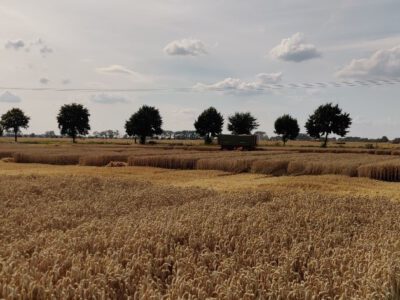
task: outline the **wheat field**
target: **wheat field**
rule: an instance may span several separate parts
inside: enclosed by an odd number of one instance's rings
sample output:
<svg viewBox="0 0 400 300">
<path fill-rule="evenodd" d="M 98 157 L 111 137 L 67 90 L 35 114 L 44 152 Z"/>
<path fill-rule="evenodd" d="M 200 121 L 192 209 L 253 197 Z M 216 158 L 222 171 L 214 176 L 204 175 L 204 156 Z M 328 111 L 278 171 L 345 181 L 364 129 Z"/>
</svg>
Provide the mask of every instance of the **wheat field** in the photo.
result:
<svg viewBox="0 0 400 300">
<path fill-rule="evenodd" d="M 400 295 L 400 224 L 397 220 L 400 212 L 400 203 L 381 197 L 349 196 L 330 194 L 310 190 L 293 192 L 279 190 L 227 191 L 223 192 L 204 188 L 167 186 L 112 177 L 86 176 L 2 175 L 0 202 L 0 267 L 0 297 L 10 299 L 91 299 L 176 299 L 180 298 L 253 299 L 257 298 L 278 299 L 398 299 Z"/>
<path fill-rule="evenodd" d="M 356 153 L 322 153 L 285 150 L 269 150 L 250 152 L 227 152 L 177 148 L 135 147 L 120 145 L 79 145 L 75 146 L 7 145 L 0 152 L 4 153 L 0 166 L 0 299 L 400 299 L 400 186 L 398 180 L 399 158 L 395 155 Z"/>
<path fill-rule="evenodd" d="M 171 169 L 217 170 L 235 173 L 248 172 L 276 176 L 288 175 L 292 176 L 333 174 L 344 175 L 351 177 L 368 177 L 374 179 L 389 181 L 400 181 L 400 162 L 399 151 L 395 149 L 370 150 L 353 148 L 344 149 L 336 148 L 327 149 L 313 148 L 263 148 L 258 151 L 251 152 L 233 151 L 219 151 L 214 147 L 160 145 L 152 146 L 109 144 L 80 144 L 76 145 L 54 144 L 50 145 L 42 144 L 0 144 L 0 158 L 18 163 L 34 163 L 60 165 L 100 166 L 115 165 L 144 166 Z"/>
</svg>

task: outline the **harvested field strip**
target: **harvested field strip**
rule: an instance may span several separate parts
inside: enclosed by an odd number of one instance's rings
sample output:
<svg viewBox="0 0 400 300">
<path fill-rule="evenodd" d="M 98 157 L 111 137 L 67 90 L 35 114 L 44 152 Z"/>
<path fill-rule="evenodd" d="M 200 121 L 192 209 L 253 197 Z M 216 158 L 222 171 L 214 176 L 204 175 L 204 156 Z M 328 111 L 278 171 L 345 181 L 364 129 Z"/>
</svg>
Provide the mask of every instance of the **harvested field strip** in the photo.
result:
<svg viewBox="0 0 400 300">
<path fill-rule="evenodd" d="M 329 195 L 323 192 L 263 192 L 223 193 L 195 188 L 181 188 L 163 187 L 137 182 L 92 177 L 4 176 L 0 188 L 0 298 L 9 299 L 67 299 L 85 298 L 90 299 L 204 299 L 208 298 L 225 299 L 398 299 L 400 291 L 400 253 L 398 249 L 400 237 L 400 203 L 383 198 Z"/>
</svg>

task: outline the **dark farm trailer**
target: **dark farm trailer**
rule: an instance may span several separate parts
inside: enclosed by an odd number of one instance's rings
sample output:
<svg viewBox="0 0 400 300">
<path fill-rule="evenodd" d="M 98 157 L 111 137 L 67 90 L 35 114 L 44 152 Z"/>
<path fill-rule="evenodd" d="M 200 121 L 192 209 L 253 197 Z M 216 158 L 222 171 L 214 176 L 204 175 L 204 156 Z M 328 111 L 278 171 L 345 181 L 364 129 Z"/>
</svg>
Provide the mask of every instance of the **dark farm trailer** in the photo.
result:
<svg viewBox="0 0 400 300">
<path fill-rule="evenodd" d="M 222 150 L 233 150 L 237 149 L 248 150 L 253 150 L 256 148 L 257 144 L 257 136 L 255 135 L 234 135 L 222 134 L 218 136 L 218 143 L 221 147 Z"/>
</svg>

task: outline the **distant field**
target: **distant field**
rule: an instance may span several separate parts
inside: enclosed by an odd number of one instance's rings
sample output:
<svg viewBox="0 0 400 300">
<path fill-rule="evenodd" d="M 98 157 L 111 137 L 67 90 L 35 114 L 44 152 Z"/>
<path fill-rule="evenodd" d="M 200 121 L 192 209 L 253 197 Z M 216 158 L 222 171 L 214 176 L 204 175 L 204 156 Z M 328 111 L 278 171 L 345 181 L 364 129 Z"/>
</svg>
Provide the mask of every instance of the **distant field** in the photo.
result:
<svg viewBox="0 0 400 300">
<path fill-rule="evenodd" d="M 256 151 L 220 151 L 218 147 L 214 146 L 159 144 L 154 145 L 85 143 L 74 144 L 68 143 L 51 144 L 7 143 L 0 143 L 0 159 L 7 161 L 19 163 L 37 163 L 59 165 L 103 166 L 115 163 L 120 165 L 156 167 L 170 169 L 184 169 L 217 170 L 235 173 L 248 172 L 275 176 L 290 175 L 294 176 L 305 175 L 338 174 L 353 177 L 369 177 L 375 179 L 391 181 L 400 181 L 400 150 L 392 149 L 331 148 L 303 147 L 263 147 Z"/>
<path fill-rule="evenodd" d="M 386 143 L 355 142 L 338 143 L 334 141 L 328 143 L 328 148 L 366 148 L 368 144 L 378 149 L 400 149 L 400 144 Z M 19 143 L 34 144 L 70 144 L 72 139 L 66 138 L 29 138 L 23 137 L 18 139 Z M 89 138 L 85 138 L 83 139 L 78 139 L 78 143 L 89 144 L 105 144 L 128 145 L 134 144 L 134 139 L 111 139 Z M 186 146 L 204 146 L 204 140 L 167 140 L 149 139 L 157 144 L 181 145 Z M 320 147 L 322 142 L 316 141 L 288 141 L 285 147 Z M 258 142 L 260 147 L 270 146 L 273 147 L 281 147 L 284 145 L 279 141 L 266 141 L 262 140 Z M 11 143 L 15 140 L 11 137 L 0 137 L 0 143 Z"/>
</svg>

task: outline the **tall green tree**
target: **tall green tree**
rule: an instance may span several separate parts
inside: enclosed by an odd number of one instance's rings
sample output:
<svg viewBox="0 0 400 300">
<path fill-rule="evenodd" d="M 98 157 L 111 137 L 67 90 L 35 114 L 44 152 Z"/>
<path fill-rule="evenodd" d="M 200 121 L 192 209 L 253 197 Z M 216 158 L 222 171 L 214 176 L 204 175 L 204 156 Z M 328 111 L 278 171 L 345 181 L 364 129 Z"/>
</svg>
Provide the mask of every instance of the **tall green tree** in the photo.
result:
<svg viewBox="0 0 400 300">
<path fill-rule="evenodd" d="M 343 113 L 341 108 L 337 105 L 333 105 L 332 103 L 327 103 L 327 104 L 319 106 L 312 115 L 310 115 L 305 125 L 307 132 L 311 137 L 319 139 L 319 138 L 324 137 L 322 147 L 327 147 L 328 138 L 329 134 L 335 134 L 344 137 L 348 133 L 348 129 L 352 123 L 352 119 L 350 117 L 348 113 Z"/>
<path fill-rule="evenodd" d="M 222 132 L 224 121 L 223 117 L 214 107 L 210 107 L 203 111 L 198 117 L 194 124 L 197 133 L 204 138 L 206 144 L 211 144 L 212 140 L 212 137 L 214 137 Z"/>
<path fill-rule="evenodd" d="M 125 126 L 126 132 L 128 136 L 139 136 L 141 145 L 146 143 L 146 137 L 150 137 L 156 134 L 162 134 L 162 119 L 160 115 L 159 110 L 154 107 L 144 105 L 127 120 Z"/>
<path fill-rule="evenodd" d="M 274 126 L 275 128 L 275 133 L 281 136 L 284 146 L 288 140 L 295 140 L 297 137 L 299 133 L 300 129 L 297 120 L 289 115 L 286 114 L 276 119 Z"/>
<path fill-rule="evenodd" d="M 14 137 L 16 143 L 17 141 L 18 133 L 20 132 L 20 128 L 28 128 L 29 124 L 30 117 L 26 116 L 22 110 L 18 108 L 13 108 L 1 116 L 1 127 L 5 129 L 6 130 L 12 130 L 14 133 Z"/>
<path fill-rule="evenodd" d="M 58 126 L 62 135 L 66 135 L 72 138 L 74 144 L 78 135 L 87 135 L 90 129 L 89 120 L 90 114 L 87 108 L 80 104 L 73 103 L 71 104 L 67 104 L 62 106 L 57 117 Z"/>
<path fill-rule="evenodd" d="M 228 126 L 228 130 L 232 132 L 232 134 L 251 134 L 251 131 L 257 128 L 258 128 L 259 124 L 257 122 L 256 118 L 251 115 L 250 112 L 240 113 L 239 114 L 238 112 L 228 118 L 229 121 Z"/>
</svg>

